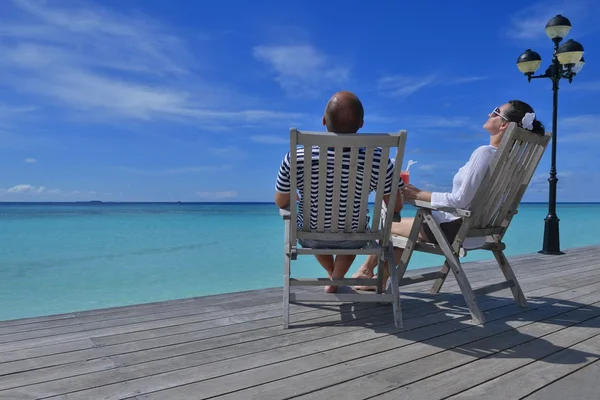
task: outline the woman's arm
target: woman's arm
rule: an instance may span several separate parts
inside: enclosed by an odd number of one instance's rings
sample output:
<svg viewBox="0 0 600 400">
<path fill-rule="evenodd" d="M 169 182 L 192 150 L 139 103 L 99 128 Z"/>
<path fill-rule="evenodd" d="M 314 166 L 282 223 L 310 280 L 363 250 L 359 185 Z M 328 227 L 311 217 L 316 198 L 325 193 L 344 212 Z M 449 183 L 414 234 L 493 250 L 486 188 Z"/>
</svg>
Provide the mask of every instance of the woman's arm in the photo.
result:
<svg viewBox="0 0 600 400">
<path fill-rule="evenodd" d="M 463 168 L 467 168 L 461 172 L 464 176 L 460 186 L 451 192 L 428 192 L 420 190 L 411 185 L 407 185 L 404 191 L 405 198 L 429 202 L 436 208 L 450 207 L 455 208 L 465 208 L 469 207 L 474 197 L 476 192 L 484 178 L 494 152 L 489 146 L 482 146 L 474 151 L 469 161 Z"/>
<path fill-rule="evenodd" d="M 460 186 L 449 193 L 433 192 L 431 195 L 431 200 L 432 206 L 437 207 L 468 208 L 472 201 L 487 172 L 491 160 L 495 152 L 490 146 L 482 146 L 474 151 L 468 163 L 462 168 L 466 168 L 462 172 L 463 178 Z"/>
</svg>

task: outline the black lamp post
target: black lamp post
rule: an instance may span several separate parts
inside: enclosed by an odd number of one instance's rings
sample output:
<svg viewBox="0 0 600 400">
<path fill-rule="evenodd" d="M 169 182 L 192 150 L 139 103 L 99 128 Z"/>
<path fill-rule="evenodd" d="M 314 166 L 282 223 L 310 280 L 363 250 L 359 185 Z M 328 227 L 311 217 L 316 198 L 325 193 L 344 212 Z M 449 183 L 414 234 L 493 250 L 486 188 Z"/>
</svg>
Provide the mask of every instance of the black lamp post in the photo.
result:
<svg viewBox="0 0 600 400">
<path fill-rule="evenodd" d="M 558 14 L 548 22 L 545 29 L 547 35 L 554 42 L 554 53 L 551 65 L 546 70 L 544 74 L 534 76 L 541 63 L 541 58 L 539 54 L 529 49 L 524 52 L 517 60 L 517 68 L 527 76 L 528 80 L 540 78 L 548 78 L 552 80 L 553 100 L 552 133 L 552 145 L 551 164 L 549 182 L 549 209 L 545 221 L 543 248 L 539 253 L 557 255 L 564 253 L 560 250 L 559 227 L 559 220 L 556 214 L 556 191 L 558 179 L 556 169 L 557 123 L 559 82 L 561 78 L 568 79 L 570 84 L 574 76 L 581 71 L 584 64 L 583 54 L 584 50 L 581 44 L 571 39 L 561 44 L 562 39 L 567 35 L 571 28 L 570 20 Z"/>
</svg>

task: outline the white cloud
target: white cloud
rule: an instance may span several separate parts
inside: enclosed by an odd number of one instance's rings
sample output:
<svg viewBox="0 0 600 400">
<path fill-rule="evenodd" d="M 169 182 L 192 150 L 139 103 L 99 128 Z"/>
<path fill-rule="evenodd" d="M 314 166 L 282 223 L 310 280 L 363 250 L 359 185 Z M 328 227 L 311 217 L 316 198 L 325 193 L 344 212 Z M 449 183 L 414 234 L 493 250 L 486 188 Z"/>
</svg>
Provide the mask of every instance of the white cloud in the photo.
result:
<svg viewBox="0 0 600 400">
<path fill-rule="evenodd" d="M 549 184 L 548 180 L 549 176 L 549 172 L 545 171 L 541 171 L 535 173 L 532 178 L 528 187 L 528 192 L 533 193 L 542 193 L 547 194 L 549 190 Z M 571 171 L 557 171 L 557 177 L 560 181 L 558 189 L 561 190 L 561 185 L 576 175 Z M 588 173 L 584 173 L 585 176 L 588 177 Z M 538 170 L 540 169 L 538 166 Z"/>
<path fill-rule="evenodd" d="M 424 180 L 424 181 L 419 182 L 418 187 L 425 190 L 435 192 L 451 192 L 452 187 L 450 186 L 452 185 L 444 184 L 440 184 Z"/>
<path fill-rule="evenodd" d="M 285 136 L 265 135 L 255 135 L 250 137 L 250 140 L 257 143 L 268 144 L 289 144 L 289 137 Z"/>
<path fill-rule="evenodd" d="M 549 40 L 545 32 L 545 27 L 548 21 L 556 15 L 560 14 L 568 18 L 571 22 L 573 26 L 569 36 L 577 30 L 576 36 L 581 37 L 589 33 L 598 29 L 597 20 L 600 14 L 595 0 L 582 0 L 576 1 L 556 0 L 539 2 L 523 8 L 519 11 L 513 14 L 507 27 L 502 29 L 504 34 L 522 43 L 522 40 L 532 40 L 540 39 Z"/>
<path fill-rule="evenodd" d="M 146 175 L 171 175 L 192 174 L 209 172 L 213 171 L 214 172 L 231 169 L 231 165 L 205 165 L 203 166 L 190 166 L 184 167 L 170 168 L 158 170 L 152 170 L 128 167 L 123 166 L 115 167 L 120 171 L 137 174 Z"/>
<path fill-rule="evenodd" d="M 397 122 L 399 121 L 399 117 L 393 117 L 374 113 L 370 113 L 364 117 L 365 123 L 386 124 Z"/>
<path fill-rule="evenodd" d="M 587 82 L 581 82 L 576 78 L 575 78 L 572 84 L 566 87 L 566 90 L 572 90 L 593 91 L 600 91 L 600 80 L 593 81 Z"/>
<path fill-rule="evenodd" d="M 88 200 L 92 198 L 96 195 L 96 191 L 85 191 L 75 190 L 67 191 L 56 188 L 50 188 L 43 186 L 36 186 L 29 184 L 19 184 L 7 189 L 0 189 L 0 196 L 6 196 L 8 199 L 16 201 L 24 200 L 25 201 L 33 199 L 39 201 L 53 199 L 64 199 L 69 201 L 73 201 L 79 199 L 84 200 Z"/>
<path fill-rule="evenodd" d="M 247 153 L 238 147 L 231 145 L 232 146 L 217 147 L 209 148 L 208 151 L 213 155 L 218 157 L 222 157 L 230 159 L 239 159 L 247 157 Z"/>
<path fill-rule="evenodd" d="M 59 3 L 51 7 L 45 2 L 17 0 L 13 3 L 21 12 L 10 17 L 0 17 L 0 84 L 10 85 L 14 91 L 31 95 L 39 102 L 47 101 L 54 107 L 61 106 L 71 114 L 108 122 L 116 120 L 164 120 L 193 123 L 201 122 L 208 128 L 226 121 L 228 125 L 258 121 L 265 123 L 286 123 L 299 118 L 299 114 L 282 112 L 277 110 L 245 109 L 244 105 L 250 104 L 249 98 L 240 93 L 235 93 L 213 82 L 207 82 L 195 74 L 199 63 L 188 49 L 184 41 L 168 32 L 165 26 L 138 14 L 134 17 L 115 13 L 99 6 Z M 231 96 L 236 96 L 238 109 L 231 109 Z"/>
<path fill-rule="evenodd" d="M 394 75 L 388 75 L 381 77 L 378 81 L 378 88 L 381 93 L 391 97 L 407 98 L 415 93 L 428 87 L 439 86 L 457 85 L 475 82 L 487 79 L 486 77 L 478 76 L 471 76 L 452 78 L 443 77 L 438 74 L 431 74 L 424 76 Z"/>
<path fill-rule="evenodd" d="M 436 169 L 437 167 L 436 165 L 432 164 L 423 164 L 421 165 L 417 165 L 416 168 L 423 171 L 432 171 Z"/>
<path fill-rule="evenodd" d="M 597 143 L 600 135 L 600 115 L 581 115 L 572 117 L 562 118 L 558 123 L 558 138 L 557 143 L 575 143 L 573 144 L 582 143 L 588 145 Z M 546 127 L 549 132 L 551 129 L 551 125 Z"/>
<path fill-rule="evenodd" d="M 11 116 L 17 115 L 21 115 L 25 113 L 29 113 L 37 110 L 37 108 L 32 106 L 24 106 L 16 107 L 0 104 L 0 115 L 4 118 Z"/>
<path fill-rule="evenodd" d="M 275 73 L 275 79 L 287 94 L 294 97 L 307 96 L 313 96 L 328 88 L 344 82 L 349 78 L 349 67 L 340 65 L 311 45 L 305 44 L 297 45 L 264 45 L 256 46 L 253 51 L 254 57 L 258 60 L 269 64 Z"/>
<path fill-rule="evenodd" d="M 397 75 L 393 76 L 389 75 L 379 79 L 378 83 L 378 87 L 380 91 L 394 97 L 406 98 L 418 91 L 428 86 L 430 86 L 436 81 L 437 76 L 433 75 L 417 78 L 419 77 L 403 76 Z"/>
<path fill-rule="evenodd" d="M 235 191 L 221 191 L 213 192 L 203 191 L 200 191 L 196 192 L 197 195 L 198 196 L 205 199 L 229 199 L 237 197 L 238 193 Z"/>
<path fill-rule="evenodd" d="M 46 135 L 32 134 L 28 132 L 24 134 L 21 129 L 7 130 L 0 128 L 0 149 L 15 149 L 28 151 L 34 149 L 42 148 L 49 149 L 64 148 L 64 146 Z"/>
<path fill-rule="evenodd" d="M 405 122 L 408 126 L 422 128 L 449 128 L 464 127 L 470 125 L 469 119 L 464 117 L 447 117 L 436 115 L 421 115 L 419 116 L 410 116 L 404 119 Z"/>
<path fill-rule="evenodd" d="M 485 80 L 489 79 L 487 78 L 489 77 L 477 76 L 468 76 L 466 77 L 461 77 L 452 79 L 448 79 L 445 83 L 445 84 L 450 85 L 455 85 L 459 84 L 470 83 Z"/>
<path fill-rule="evenodd" d="M 23 160 L 25 161 L 23 162 L 31 164 L 39 162 L 38 161 L 38 160 L 34 158 L 27 158 Z"/>
<path fill-rule="evenodd" d="M 529 185 L 527 191 L 531 193 L 547 193 L 549 186 L 548 180 L 549 174 L 546 172 L 536 172 L 532 177 Z"/>
<path fill-rule="evenodd" d="M 545 8 L 539 12 L 527 14 L 518 14 L 521 16 L 512 18 L 511 21 L 510 27 L 507 31 L 507 35 L 515 39 L 537 39 L 546 36 L 544 28 L 546 24 L 555 14 L 547 8 Z"/>
<path fill-rule="evenodd" d="M 43 186 L 37 187 L 29 184 L 20 184 L 7 189 L 8 194 L 9 193 L 42 193 L 47 189 Z"/>
</svg>

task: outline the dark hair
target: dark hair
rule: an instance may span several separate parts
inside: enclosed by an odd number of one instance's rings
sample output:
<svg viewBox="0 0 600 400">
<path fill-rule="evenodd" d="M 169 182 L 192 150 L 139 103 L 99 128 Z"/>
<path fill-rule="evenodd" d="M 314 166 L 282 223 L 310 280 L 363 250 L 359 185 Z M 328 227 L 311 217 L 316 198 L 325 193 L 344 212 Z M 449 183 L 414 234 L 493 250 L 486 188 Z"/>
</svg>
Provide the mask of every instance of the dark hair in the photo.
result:
<svg viewBox="0 0 600 400">
<path fill-rule="evenodd" d="M 534 113 L 533 108 L 528 104 L 522 101 L 518 100 L 511 100 L 507 103 L 512 107 L 509 107 L 503 111 L 503 116 L 510 122 L 516 122 L 518 126 L 522 127 L 522 120 L 526 113 Z M 536 118 L 533 122 L 533 127 L 532 132 L 541 135 L 545 135 L 545 129 L 543 124 Z"/>
<path fill-rule="evenodd" d="M 328 131 L 338 133 L 357 133 L 361 126 L 364 118 L 364 108 L 357 96 L 350 92 L 340 92 L 333 97 L 329 102 L 326 107 L 324 115 L 327 128 Z"/>
</svg>

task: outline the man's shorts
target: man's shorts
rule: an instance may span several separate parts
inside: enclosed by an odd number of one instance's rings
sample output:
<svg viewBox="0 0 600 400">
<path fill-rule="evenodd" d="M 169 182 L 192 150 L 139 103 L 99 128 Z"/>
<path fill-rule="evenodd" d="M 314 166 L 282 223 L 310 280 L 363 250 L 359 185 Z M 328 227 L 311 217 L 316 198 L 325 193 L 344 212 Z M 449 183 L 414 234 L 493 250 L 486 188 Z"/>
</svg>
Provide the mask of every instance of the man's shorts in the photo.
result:
<svg viewBox="0 0 600 400">
<path fill-rule="evenodd" d="M 322 249 L 360 249 L 364 247 L 368 244 L 368 241 L 360 240 L 331 241 L 325 240 L 310 240 L 299 240 L 299 242 L 303 248 Z"/>
</svg>

